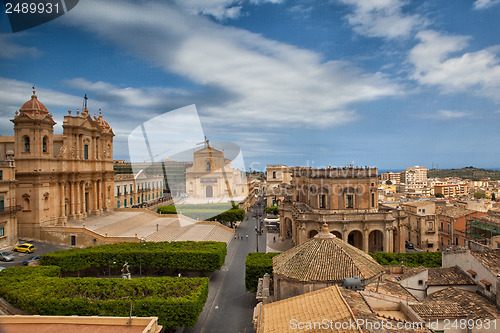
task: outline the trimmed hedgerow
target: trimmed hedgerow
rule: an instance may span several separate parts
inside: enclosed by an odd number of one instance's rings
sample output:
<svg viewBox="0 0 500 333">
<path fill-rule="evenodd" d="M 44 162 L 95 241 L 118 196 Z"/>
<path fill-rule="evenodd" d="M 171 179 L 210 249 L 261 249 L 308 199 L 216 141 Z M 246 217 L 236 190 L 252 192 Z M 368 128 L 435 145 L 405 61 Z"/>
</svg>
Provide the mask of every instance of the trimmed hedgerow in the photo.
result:
<svg viewBox="0 0 500 333">
<path fill-rule="evenodd" d="M 428 267 L 442 267 L 442 252 L 428 252 L 406 253 L 395 253 L 379 252 L 377 253 L 369 253 L 379 264 L 384 265 L 399 265 L 403 264 L 407 267 L 421 267 L 419 266 Z"/>
<path fill-rule="evenodd" d="M 272 207 L 266 207 L 265 210 L 266 214 L 270 214 L 279 215 L 279 207 L 275 206 L 270 206 Z"/>
<path fill-rule="evenodd" d="M 131 279 L 65 278 L 54 277 L 59 273 L 59 267 L 45 266 L 38 267 L 18 267 L 10 268 L 0 272 L 0 295 L 8 302 L 14 306 L 30 313 L 41 315 L 54 315 L 67 316 L 71 315 L 90 316 L 117 316 L 128 317 L 130 313 L 130 306 L 133 302 L 133 315 L 140 317 L 158 316 L 159 324 L 169 328 L 174 327 L 193 327 L 207 299 L 208 293 L 208 278 L 176 278 L 168 277 Z"/>
<path fill-rule="evenodd" d="M 272 279 L 272 271 L 273 265 L 272 258 L 281 253 L 249 253 L 246 258 L 245 267 L 245 287 L 247 291 L 256 292 L 258 284 L 258 279 L 263 277 L 265 273 L 269 273 Z"/>
<path fill-rule="evenodd" d="M 239 209 L 236 205 L 232 205 L 229 203 L 214 203 L 212 204 L 198 204 L 200 205 L 191 204 L 163 206 L 157 208 L 157 212 L 161 214 L 175 214 L 180 213 L 191 218 L 201 220 L 212 221 L 216 220 L 220 222 L 228 222 L 243 221 L 245 217 L 245 209 Z"/>
<path fill-rule="evenodd" d="M 184 270 L 211 271 L 219 270 L 224 263 L 227 250 L 227 245 L 223 242 L 197 242 L 188 241 L 184 242 L 164 242 L 130 243 L 109 244 L 79 249 L 69 249 L 46 254 L 41 257 L 41 264 L 59 266 L 62 272 L 70 272 L 97 267 L 109 267 L 116 268 L 121 266 L 126 260 L 131 267 L 139 267 L 141 260 L 143 269 L 161 269 Z"/>
</svg>

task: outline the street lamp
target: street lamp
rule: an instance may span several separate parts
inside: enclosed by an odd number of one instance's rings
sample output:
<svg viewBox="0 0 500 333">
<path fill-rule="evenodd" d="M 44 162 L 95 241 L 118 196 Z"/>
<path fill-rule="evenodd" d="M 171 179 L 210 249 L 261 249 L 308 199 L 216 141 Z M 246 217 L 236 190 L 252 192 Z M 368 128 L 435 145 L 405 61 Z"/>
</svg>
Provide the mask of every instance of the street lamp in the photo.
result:
<svg viewBox="0 0 500 333">
<path fill-rule="evenodd" d="M 146 245 L 146 239 L 143 237 L 141 237 L 140 240 L 140 276 L 142 276 L 142 245 Z"/>
</svg>

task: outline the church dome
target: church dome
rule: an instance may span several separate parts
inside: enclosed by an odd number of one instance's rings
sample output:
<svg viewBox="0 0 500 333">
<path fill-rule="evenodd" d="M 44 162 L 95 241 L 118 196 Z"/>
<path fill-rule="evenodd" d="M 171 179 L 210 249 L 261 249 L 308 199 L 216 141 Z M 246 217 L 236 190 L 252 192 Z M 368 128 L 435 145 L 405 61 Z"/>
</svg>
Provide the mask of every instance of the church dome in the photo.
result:
<svg viewBox="0 0 500 333">
<path fill-rule="evenodd" d="M 31 115 L 40 114 L 48 114 L 49 112 L 47 108 L 38 100 L 34 89 L 33 91 L 33 95 L 32 95 L 30 100 L 24 103 L 22 107 L 19 109 L 20 113 L 26 113 Z"/>
<path fill-rule="evenodd" d="M 340 239 L 328 232 L 328 227 L 324 225 L 322 231 L 313 238 L 273 258 L 273 274 L 280 275 L 286 278 L 304 282 L 330 282 L 339 283 L 343 282 L 345 278 L 359 277 L 361 281 L 368 281 L 376 277 L 385 269 L 373 259 L 370 255 Z"/>
</svg>

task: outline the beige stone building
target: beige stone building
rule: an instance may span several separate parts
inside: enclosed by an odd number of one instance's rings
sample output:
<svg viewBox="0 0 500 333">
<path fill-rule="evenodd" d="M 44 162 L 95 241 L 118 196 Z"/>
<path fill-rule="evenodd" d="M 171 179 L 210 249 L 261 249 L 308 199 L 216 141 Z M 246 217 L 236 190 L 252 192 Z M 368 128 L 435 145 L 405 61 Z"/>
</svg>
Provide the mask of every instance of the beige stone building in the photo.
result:
<svg viewBox="0 0 500 333">
<path fill-rule="evenodd" d="M 401 222 L 398 215 L 389 211 L 383 212 L 379 211 L 378 194 L 378 177 L 376 168 L 356 168 L 352 167 L 319 169 L 304 167 L 291 167 L 292 177 L 292 184 L 287 189 L 284 202 L 280 207 L 280 239 L 292 238 L 294 245 L 298 245 L 315 236 L 320 230 L 322 224 L 327 222 L 330 232 L 339 238 L 366 252 L 377 252 L 381 251 L 390 252 L 404 250 L 404 240 L 399 233 Z"/>
<path fill-rule="evenodd" d="M 438 236 L 436 220 L 436 210 L 435 203 L 431 201 L 414 201 L 402 204 L 402 207 L 408 217 L 407 222 L 407 235 L 406 239 L 411 243 L 423 250 L 428 251 L 439 251 L 438 240 Z"/>
<path fill-rule="evenodd" d="M 338 238 L 329 231 L 328 226 L 325 222 L 320 233 L 303 243 L 273 258 L 274 299 L 280 300 L 335 285 L 344 285 L 345 279 L 354 278 L 359 278 L 361 287 L 366 285 L 383 274 L 384 268 L 373 259 L 370 255 Z"/>
<path fill-rule="evenodd" d="M 17 242 L 17 213 L 20 209 L 20 206 L 16 204 L 16 187 L 15 174 L 14 153 L 10 150 L 7 154 L 8 156 L 6 161 L 0 161 L 0 248 L 13 245 Z M 1 140 L 4 137 L 0 137 Z"/>
<path fill-rule="evenodd" d="M 11 196 L 9 206 L 22 206 L 17 215 L 18 236 L 40 239 L 40 227 L 49 226 L 64 225 L 68 219 L 80 220 L 89 215 L 98 215 L 105 211 L 110 211 L 114 209 L 113 188 L 113 131 L 101 115 L 92 117 L 86 106 L 81 112 L 77 110 L 75 115 L 70 109 L 64 118 L 62 135 L 53 134 L 55 122 L 49 110 L 38 100 L 34 91 L 31 99 L 22 106 L 11 121 L 14 123 L 14 136 L 0 137 L 0 160 L 5 161 L 14 153 L 15 173 L 15 202 Z"/>
<path fill-rule="evenodd" d="M 224 152 L 211 147 L 207 142 L 206 147 L 193 152 L 193 166 L 186 169 L 186 192 L 189 198 L 215 198 L 221 199 L 225 198 L 229 199 L 238 197 L 243 198 L 248 195 L 248 189 L 245 172 L 242 170 L 233 169 L 231 160 L 224 158 Z"/>
<path fill-rule="evenodd" d="M 291 184 L 292 178 L 291 174 L 291 170 L 285 165 L 280 164 L 276 165 L 267 165 L 266 170 L 266 179 L 267 187 L 266 191 L 267 199 L 267 207 L 277 205 L 284 200 L 283 186 L 281 185 L 287 184 Z"/>
<path fill-rule="evenodd" d="M 116 208 L 125 208 L 146 203 L 156 203 L 163 197 L 164 179 L 162 175 L 148 175 L 144 170 L 140 170 L 136 175 L 132 174 L 118 174 L 114 176 L 114 186 L 115 192 Z"/>
<path fill-rule="evenodd" d="M 427 180 L 427 168 L 425 167 L 415 166 L 413 167 L 408 167 L 404 172 L 404 183 L 409 184 L 411 184 L 417 182 L 426 182 Z"/>
</svg>

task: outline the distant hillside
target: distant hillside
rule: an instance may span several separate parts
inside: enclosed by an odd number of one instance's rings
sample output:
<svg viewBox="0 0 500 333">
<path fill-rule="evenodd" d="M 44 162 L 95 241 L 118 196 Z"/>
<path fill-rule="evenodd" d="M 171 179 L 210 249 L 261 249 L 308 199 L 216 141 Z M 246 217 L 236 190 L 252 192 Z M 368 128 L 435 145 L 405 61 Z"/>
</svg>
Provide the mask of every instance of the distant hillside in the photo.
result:
<svg viewBox="0 0 500 333">
<path fill-rule="evenodd" d="M 464 179 L 477 180 L 489 178 L 492 180 L 500 180 L 500 171 L 488 170 L 476 168 L 471 166 L 472 167 L 467 167 L 459 169 L 442 169 L 444 170 L 436 169 L 428 170 L 428 177 L 431 178 L 437 177 L 441 178 L 452 177 L 458 177 Z"/>
</svg>

